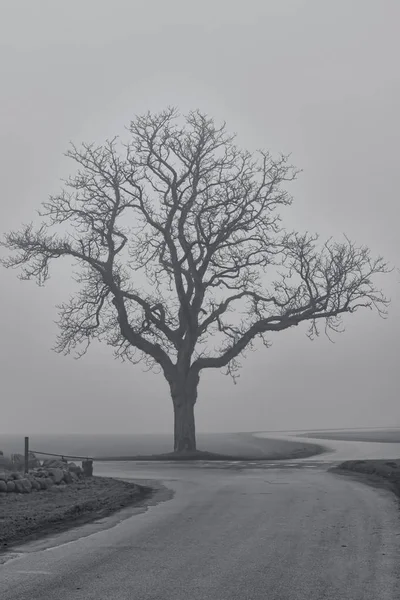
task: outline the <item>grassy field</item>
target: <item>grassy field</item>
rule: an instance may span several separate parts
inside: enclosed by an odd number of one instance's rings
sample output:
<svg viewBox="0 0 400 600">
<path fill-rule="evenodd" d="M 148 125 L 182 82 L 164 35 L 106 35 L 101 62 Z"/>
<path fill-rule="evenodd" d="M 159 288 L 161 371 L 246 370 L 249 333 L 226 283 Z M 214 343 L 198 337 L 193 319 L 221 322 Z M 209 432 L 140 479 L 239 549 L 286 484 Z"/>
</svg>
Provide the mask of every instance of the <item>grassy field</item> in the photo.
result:
<svg viewBox="0 0 400 600">
<path fill-rule="evenodd" d="M 161 454 L 170 452 L 173 448 L 172 435 L 134 435 L 65 435 L 61 436 L 37 435 L 30 436 L 30 447 L 32 451 L 46 452 L 102 458 L 132 457 L 142 455 Z M 251 433 L 201 434 L 197 435 L 198 449 L 204 451 L 235 457 L 261 459 L 267 459 L 298 458 L 320 453 L 320 446 L 316 444 L 310 444 L 305 441 L 291 442 L 274 439 L 255 438 Z M 6 454 L 19 452 L 23 454 L 23 436 L 0 435 L 0 449 Z"/>
</svg>

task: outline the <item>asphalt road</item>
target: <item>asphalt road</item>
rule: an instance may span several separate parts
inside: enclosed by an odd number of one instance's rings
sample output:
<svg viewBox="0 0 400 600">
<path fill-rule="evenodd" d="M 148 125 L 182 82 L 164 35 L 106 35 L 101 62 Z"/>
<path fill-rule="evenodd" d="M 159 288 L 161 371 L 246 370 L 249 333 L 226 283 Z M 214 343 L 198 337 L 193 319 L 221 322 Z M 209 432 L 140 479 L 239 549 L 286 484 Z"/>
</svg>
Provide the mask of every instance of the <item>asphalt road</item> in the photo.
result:
<svg viewBox="0 0 400 600">
<path fill-rule="evenodd" d="M 328 473 L 326 464 L 302 461 L 301 465 L 251 465 L 237 469 L 232 465 L 211 465 L 205 466 L 106 464 L 102 466 L 103 473 L 137 480 L 162 479 L 166 487 L 175 491 L 172 500 L 162 488 L 154 505 L 116 523 L 115 519 L 82 529 L 42 542 L 37 542 L 18 549 L 0 569 L 0 600 L 291 600 L 394 600 L 400 597 L 400 525 L 397 501 L 390 493 L 372 488 L 348 478 Z"/>
<path fill-rule="evenodd" d="M 367 440 L 348 440 L 330 439 L 326 438 L 319 440 L 310 437 L 308 438 L 304 435 L 300 438 L 293 433 L 289 434 L 275 433 L 258 433 L 253 436 L 259 439 L 268 438 L 270 443 L 275 440 L 291 442 L 295 442 L 302 438 L 306 442 L 314 443 L 317 441 L 327 449 L 327 452 L 313 457 L 306 457 L 302 459 L 298 459 L 298 462 L 306 462 L 313 461 L 319 463 L 338 463 L 348 460 L 389 459 L 396 459 L 400 458 L 400 442 L 388 441 L 382 441 L 385 436 L 386 440 L 390 440 L 390 436 L 374 430 L 374 435 L 370 432 Z"/>
</svg>

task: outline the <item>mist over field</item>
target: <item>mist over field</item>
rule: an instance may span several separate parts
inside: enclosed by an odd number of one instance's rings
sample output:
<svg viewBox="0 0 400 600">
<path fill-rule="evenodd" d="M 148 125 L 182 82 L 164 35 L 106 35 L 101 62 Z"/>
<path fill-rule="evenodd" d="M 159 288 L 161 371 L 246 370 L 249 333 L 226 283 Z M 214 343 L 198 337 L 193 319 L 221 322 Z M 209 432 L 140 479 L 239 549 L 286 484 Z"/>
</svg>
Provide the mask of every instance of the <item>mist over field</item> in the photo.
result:
<svg viewBox="0 0 400 600">
<path fill-rule="evenodd" d="M 205 0 L 198 11 L 182 0 L 158 3 L 95 0 L 58 2 L 43 0 L 36 2 L 10 2 L 4 5 L 0 27 L 2 89 L 0 108 L 2 187 L 0 218 L 2 233 L 38 218 L 35 212 L 50 194 L 57 194 L 72 165 L 63 155 L 70 142 L 100 142 L 126 132 L 124 128 L 136 115 L 176 105 L 183 114 L 198 107 L 237 134 L 237 144 L 252 151 L 266 147 L 272 154 L 291 153 L 291 162 L 303 171 L 288 188 L 295 203 L 283 213 L 287 228 L 320 233 L 322 239 L 341 239 L 344 233 L 357 243 L 369 245 L 374 256 L 382 254 L 392 266 L 400 265 L 399 246 L 398 167 L 400 82 L 398 74 L 400 3 L 369 0 L 337 1 L 259 0 L 249 3 Z M 247 352 L 237 385 L 218 371 L 206 372 L 201 378 L 195 413 L 198 432 L 226 432 L 400 425 L 399 383 L 400 297 L 399 274 L 395 271 L 377 281 L 392 302 L 386 321 L 368 310 L 344 317 L 345 334 L 308 341 L 305 324 L 271 336 L 272 348 Z M 0 328 L 1 432 L 34 435 L 158 433 L 167 436 L 173 431 L 173 413 L 169 390 L 161 376 L 146 373 L 142 367 L 114 361 L 109 347 L 95 343 L 80 361 L 51 352 L 57 333 L 57 304 L 67 301 L 75 286 L 68 262 L 57 261 L 45 288 L 19 281 L 14 270 L 1 269 Z"/>
<path fill-rule="evenodd" d="M 400 444 L 400 429 L 381 429 L 342 430 L 300 432 L 290 431 L 277 433 L 271 432 L 264 434 L 271 437 L 262 439 L 254 437 L 251 433 L 225 434 L 198 434 L 198 448 L 208 451 L 235 456 L 242 453 L 260 458 L 264 455 L 273 456 L 285 456 L 290 457 L 293 451 L 297 452 L 311 445 L 329 446 L 329 440 Z M 156 455 L 170 452 L 173 444 L 173 436 L 160 434 L 106 435 L 77 435 L 66 434 L 62 435 L 30 435 L 30 447 L 32 451 L 71 455 L 82 457 L 90 456 L 95 458 L 111 457 L 148 456 L 152 454 Z M 0 447 L 6 455 L 13 453 L 23 453 L 24 443 L 24 436 L 7 435 L 0 435 Z M 288 435 L 298 439 L 291 442 L 279 440 L 279 434 L 284 438 Z M 45 455 L 38 454 L 39 458 L 44 459 Z"/>
</svg>

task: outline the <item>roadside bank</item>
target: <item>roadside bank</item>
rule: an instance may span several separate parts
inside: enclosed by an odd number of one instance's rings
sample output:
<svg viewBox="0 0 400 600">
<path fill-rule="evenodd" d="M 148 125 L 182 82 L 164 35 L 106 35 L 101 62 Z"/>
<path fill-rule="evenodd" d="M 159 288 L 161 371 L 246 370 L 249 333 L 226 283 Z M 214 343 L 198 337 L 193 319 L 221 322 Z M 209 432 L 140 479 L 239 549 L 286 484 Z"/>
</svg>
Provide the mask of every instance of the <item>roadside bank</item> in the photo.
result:
<svg viewBox="0 0 400 600">
<path fill-rule="evenodd" d="M 346 461 L 330 469 L 331 472 L 354 477 L 371 485 L 388 489 L 393 492 L 396 496 L 400 498 L 400 459 L 392 460 L 385 460 L 352 460 Z"/>
<path fill-rule="evenodd" d="M 0 552 L 7 551 L 14 543 L 26 542 L 64 531 L 76 526 L 85 524 L 108 516 L 128 506 L 138 506 L 152 496 L 153 492 L 152 488 L 138 485 L 134 483 L 103 477 L 90 477 L 63 487 L 54 486 L 49 489 L 28 494 L 0 494 Z"/>
</svg>

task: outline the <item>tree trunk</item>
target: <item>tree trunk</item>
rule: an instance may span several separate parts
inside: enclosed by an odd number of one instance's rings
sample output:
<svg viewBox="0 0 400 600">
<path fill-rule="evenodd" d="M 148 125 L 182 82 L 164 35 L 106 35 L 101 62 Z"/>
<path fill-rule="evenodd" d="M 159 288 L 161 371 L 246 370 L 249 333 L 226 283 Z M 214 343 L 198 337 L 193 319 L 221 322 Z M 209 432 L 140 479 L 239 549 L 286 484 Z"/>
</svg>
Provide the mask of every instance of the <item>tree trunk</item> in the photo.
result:
<svg viewBox="0 0 400 600">
<path fill-rule="evenodd" d="M 182 453 L 187 452 L 196 452 L 196 442 L 195 425 L 194 408 L 197 397 L 197 389 L 198 379 L 194 381 L 175 382 L 171 387 L 171 392 L 174 409 L 174 452 Z"/>
<path fill-rule="evenodd" d="M 194 403 L 190 402 L 190 400 L 185 400 L 179 403 L 174 402 L 174 452 L 196 452 L 196 447 L 195 422 L 194 415 Z"/>
</svg>

